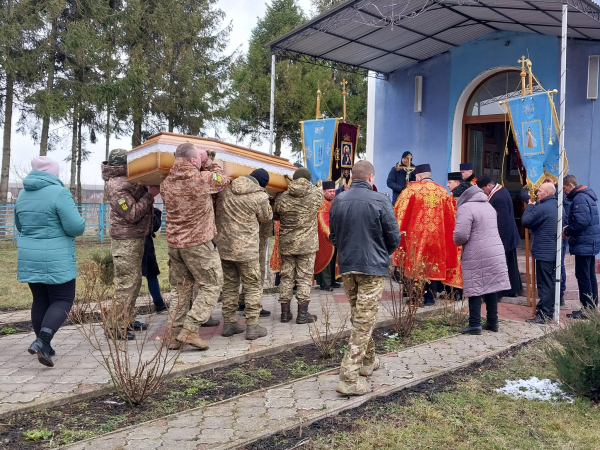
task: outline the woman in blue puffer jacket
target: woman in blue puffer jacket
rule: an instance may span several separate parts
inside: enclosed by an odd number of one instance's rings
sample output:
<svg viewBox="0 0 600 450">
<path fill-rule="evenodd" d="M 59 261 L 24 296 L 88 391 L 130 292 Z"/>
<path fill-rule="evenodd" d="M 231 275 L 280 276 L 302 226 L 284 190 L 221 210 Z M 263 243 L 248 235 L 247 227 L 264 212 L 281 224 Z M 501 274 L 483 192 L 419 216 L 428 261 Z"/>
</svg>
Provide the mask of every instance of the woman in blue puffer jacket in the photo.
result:
<svg viewBox="0 0 600 450">
<path fill-rule="evenodd" d="M 15 222 L 18 232 L 18 281 L 28 283 L 33 296 L 33 302 L 31 311 L 32 325 L 37 337 L 28 350 L 30 354 L 37 354 L 39 362 L 48 367 L 53 367 L 51 340 L 66 318 L 74 302 L 77 272 L 75 246 L 75 236 L 82 235 L 85 229 L 85 221 L 80 215 L 69 191 L 58 178 L 59 170 L 58 163 L 49 157 L 35 157 L 32 162 L 32 170 L 23 181 L 23 189 L 20 193 L 15 205 Z"/>
</svg>

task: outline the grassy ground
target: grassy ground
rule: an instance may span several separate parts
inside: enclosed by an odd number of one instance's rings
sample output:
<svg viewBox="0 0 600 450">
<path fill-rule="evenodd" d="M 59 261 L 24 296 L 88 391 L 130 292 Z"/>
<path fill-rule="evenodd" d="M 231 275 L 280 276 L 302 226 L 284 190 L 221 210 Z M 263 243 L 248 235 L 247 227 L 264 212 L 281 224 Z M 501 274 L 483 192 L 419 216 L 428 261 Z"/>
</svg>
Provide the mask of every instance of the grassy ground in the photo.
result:
<svg viewBox="0 0 600 450">
<path fill-rule="evenodd" d="M 0 311 L 5 311 L 23 309 L 27 309 L 31 306 L 32 298 L 27 284 L 21 283 L 17 280 L 17 246 L 9 241 L 0 241 L 0 274 Z M 170 286 L 168 282 L 168 272 L 167 261 L 168 261 L 166 240 L 162 237 L 158 237 L 154 242 L 161 274 L 159 278 L 162 290 L 170 290 Z M 95 252 L 110 252 L 110 244 L 100 244 L 78 243 L 77 248 L 77 260 L 78 264 L 89 260 Z M 147 287 L 145 282 L 143 282 L 141 293 L 147 293 Z"/>
<path fill-rule="evenodd" d="M 600 445 L 600 406 L 582 398 L 577 398 L 573 404 L 563 403 L 556 404 L 527 400 L 517 400 L 505 395 L 496 393 L 495 389 L 503 386 L 506 380 L 526 379 L 532 376 L 555 379 L 555 371 L 538 345 L 527 347 L 516 355 L 501 362 L 497 368 L 478 372 L 470 376 L 459 378 L 456 385 L 439 393 L 411 395 L 407 402 L 378 405 L 371 403 L 362 410 L 351 431 L 318 435 L 300 448 L 307 449 L 372 449 L 376 448 L 395 449 L 480 449 L 597 449 Z"/>
</svg>

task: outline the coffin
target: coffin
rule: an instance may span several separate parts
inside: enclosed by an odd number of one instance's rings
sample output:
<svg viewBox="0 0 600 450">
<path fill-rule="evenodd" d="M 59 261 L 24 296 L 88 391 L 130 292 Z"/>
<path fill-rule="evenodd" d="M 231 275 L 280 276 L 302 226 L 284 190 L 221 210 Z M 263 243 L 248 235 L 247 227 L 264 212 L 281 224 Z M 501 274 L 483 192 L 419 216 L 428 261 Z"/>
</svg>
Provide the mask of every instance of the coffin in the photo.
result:
<svg viewBox="0 0 600 450">
<path fill-rule="evenodd" d="M 204 150 L 217 152 L 215 161 L 222 165 L 225 172 L 232 178 L 247 175 L 257 168 L 263 168 L 269 172 L 270 178 L 266 191 L 282 191 L 287 189 L 288 182 L 285 177 L 286 174 L 291 178 L 296 168 L 289 160 L 261 152 L 212 139 L 162 132 L 152 136 L 143 144 L 128 152 L 127 158 L 128 174 L 127 180 L 133 182 L 144 185 L 159 185 L 167 175 L 175 160 L 174 154 L 176 147 L 180 144 L 188 142 L 193 143 Z"/>
</svg>

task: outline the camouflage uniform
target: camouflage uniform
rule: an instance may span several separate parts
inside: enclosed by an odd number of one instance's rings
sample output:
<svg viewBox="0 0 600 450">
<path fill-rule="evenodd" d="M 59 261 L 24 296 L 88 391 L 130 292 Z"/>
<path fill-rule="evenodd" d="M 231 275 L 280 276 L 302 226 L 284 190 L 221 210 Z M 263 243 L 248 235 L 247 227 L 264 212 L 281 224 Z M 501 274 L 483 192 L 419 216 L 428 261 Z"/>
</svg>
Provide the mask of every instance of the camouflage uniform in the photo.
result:
<svg viewBox="0 0 600 450">
<path fill-rule="evenodd" d="M 265 278 L 266 272 L 266 261 L 268 248 L 269 238 L 274 236 L 274 224 L 272 220 L 268 220 L 270 221 L 260 223 L 259 238 L 259 249 L 258 253 L 261 276 L 261 287 L 263 286 Z M 242 292 L 239 296 L 238 305 L 243 307 L 245 304 L 245 297 L 246 293 L 244 288 L 242 288 Z"/>
<path fill-rule="evenodd" d="M 274 206 L 274 211 L 280 219 L 279 238 L 279 252 L 281 257 L 280 284 L 280 303 L 291 302 L 294 283 L 297 287 L 297 297 L 299 305 L 310 301 L 310 290 L 314 269 L 314 265 L 316 253 L 319 248 L 317 214 L 324 197 L 321 189 L 315 186 L 305 178 L 299 178 L 290 182 L 288 190 L 277 197 Z"/>
<path fill-rule="evenodd" d="M 102 176 L 105 181 L 107 200 L 110 205 L 110 217 L 111 253 L 113 257 L 115 294 L 113 301 L 114 314 L 109 316 L 109 327 L 114 328 L 123 328 L 128 324 L 121 323 L 124 318 L 129 322 L 134 321 L 135 305 L 142 283 L 142 274 L 141 270 L 145 238 L 151 231 L 154 206 L 154 198 L 147 192 L 145 187 L 126 181 L 127 171 L 125 150 L 112 150 L 108 161 L 102 163 Z"/>
<path fill-rule="evenodd" d="M 375 358 L 375 346 L 371 336 L 373 331 L 386 277 L 356 273 L 342 274 L 344 288 L 351 307 L 351 316 L 352 328 L 347 350 L 341 363 L 340 380 L 350 384 L 354 384 L 358 381 L 359 372 L 362 366 L 373 365 Z"/>
<path fill-rule="evenodd" d="M 175 291 L 172 297 L 169 314 L 175 329 L 182 327 L 196 333 L 200 325 L 207 321 L 219 297 L 223 281 L 223 275 L 218 251 L 213 242 L 216 232 L 212 195 L 219 192 L 229 184 L 229 180 L 220 166 L 208 159 L 201 170 L 192 165 L 190 161 L 184 158 L 177 157 L 171 170 L 161 185 L 161 193 L 166 209 L 166 229 L 169 257 L 169 277 L 171 286 Z M 194 290 L 198 293 L 194 301 Z"/>
<path fill-rule="evenodd" d="M 259 314 L 261 309 L 260 302 L 262 291 L 262 281 L 260 277 L 260 263 L 258 258 L 259 244 L 259 222 L 272 221 L 272 212 L 267 194 L 254 178 L 247 176 L 238 178 L 216 196 L 216 224 L 218 233 L 215 239 L 222 261 L 224 280 L 222 299 L 223 303 L 223 315 L 225 322 L 236 322 L 235 315 L 238 305 L 240 279 L 245 290 L 246 311 L 246 325 L 257 325 Z"/>
</svg>

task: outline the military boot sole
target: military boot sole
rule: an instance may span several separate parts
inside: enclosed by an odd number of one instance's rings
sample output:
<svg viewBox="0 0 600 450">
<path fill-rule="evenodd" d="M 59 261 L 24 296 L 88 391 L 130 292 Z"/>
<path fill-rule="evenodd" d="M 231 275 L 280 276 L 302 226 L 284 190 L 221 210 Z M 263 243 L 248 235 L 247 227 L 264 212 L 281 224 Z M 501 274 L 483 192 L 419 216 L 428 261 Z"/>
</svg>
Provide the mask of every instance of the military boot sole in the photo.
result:
<svg viewBox="0 0 600 450">
<path fill-rule="evenodd" d="M 225 323 L 223 328 L 222 335 L 224 337 L 230 337 L 235 335 L 236 334 L 240 334 L 245 332 L 247 328 L 243 326 L 236 322 L 234 323 Z"/>
<path fill-rule="evenodd" d="M 365 395 L 371 392 L 372 390 L 368 383 L 359 380 L 356 384 L 348 384 L 343 381 L 340 381 L 335 391 L 343 395 L 350 396 L 360 396 Z"/>
<path fill-rule="evenodd" d="M 306 324 L 313 323 L 317 320 L 317 316 L 315 315 L 308 314 L 308 315 L 303 317 L 301 316 L 297 317 L 296 322 L 298 324 Z"/>
<path fill-rule="evenodd" d="M 257 325 L 255 326 L 248 326 L 246 329 L 246 337 L 245 335 L 246 340 L 254 340 L 259 338 L 266 337 L 268 333 L 266 328 Z"/>
</svg>

